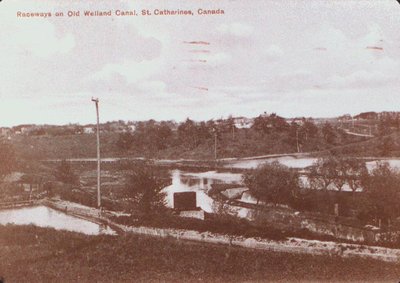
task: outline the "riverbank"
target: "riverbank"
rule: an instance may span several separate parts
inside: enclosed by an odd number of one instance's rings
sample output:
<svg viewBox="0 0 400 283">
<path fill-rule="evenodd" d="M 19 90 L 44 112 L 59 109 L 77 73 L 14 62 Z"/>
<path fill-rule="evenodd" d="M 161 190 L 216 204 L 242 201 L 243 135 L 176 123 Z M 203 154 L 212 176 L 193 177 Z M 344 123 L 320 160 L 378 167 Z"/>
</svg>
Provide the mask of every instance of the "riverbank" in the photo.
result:
<svg viewBox="0 0 400 283">
<path fill-rule="evenodd" d="M 302 281 L 335 282 L 345 281 L 370 282 L 397 282 L 400 271 L 400 265 L 368 259 L 354 258 L 344 258 L 336 256 L 285 253 L 270 251 L 245 249 L 240 247 L 200 243 L 189 241 L 180 241 L 170 238 L 162 239 L 131 234 L 116 237 L 110 236 L 88 236 L 82 234 L 28 226 L 0 226 L 0 258 L 0 274 L 8 282 L 90 282 L 191 282 L 195 281 L 218 282 Z"/>
<path fill-rule="evenodd" d="M 330 241 L 311 240 L 292 237 L 280 237 L 279 240 L 272 238 L 248 237 L 233 235 L 215 233 L 208 231 L 200 231 L 172 228 L 161 228 L 141 226 L 133 226 L 123 225 L 111 220 L 112 217 L 121 216 L 121 213 L 109 211 L 105 211 L 101 214 L 94 208 L 62 200 L 46 200 L 32 202 L 32 205 L 44 205 L 65 213 L 102 225 L 108 226 L 119 234 L 132 234 L 143 235 L 166 239 L 167 238 L 181 240 L 223 245 L 231 247 L 233 246 L 257 250 L 261 250 L 290 253 L 331 256 L 367 258 L 396 263 L 400 262 L 400 250 L 375 246 L 368 246 L 359 244 L 341 243 Z"/>
<path fill-rule="evenodd" d="M 119 224 L 110 220 L 110 216 L 116 216 L 120 213 L 107 211 L 100 215 L 97 209 L 65 201 L 46 200 L 42 203 L 60 211 L 66 211 L 73 215 L 83 217 L 91 221 L 97 221 L 101 223 L 106 224 L 116 231 L 156 237 L 161 238 L 173 238 L 178 240 L 182 240 L 241 247 L 256 250 L 263 250 L 302 254 L 319 255 L 368 258 L 389 262 L 400 262 L 400 249 L 393 249 L 382 247 L 356 244 L 340 243 L 329 241 L 310 240 L 290 237 L 285 240 L 278 241 L 269 239 L 264 239 L 257 237 L 247 237 L 222 234 L 181 229 L 169 228 L 161 228 L 138 226 L 130 226 Z"/>
</svg>

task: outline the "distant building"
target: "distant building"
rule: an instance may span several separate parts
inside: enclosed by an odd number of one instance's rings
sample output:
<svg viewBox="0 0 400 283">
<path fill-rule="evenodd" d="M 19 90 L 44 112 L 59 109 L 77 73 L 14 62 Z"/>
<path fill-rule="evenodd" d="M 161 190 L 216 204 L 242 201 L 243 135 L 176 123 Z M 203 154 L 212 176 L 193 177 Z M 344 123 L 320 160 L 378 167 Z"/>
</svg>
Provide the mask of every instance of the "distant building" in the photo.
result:
<svg viewBox="0 0 400 283">
<path fill-rule="evenodd" d="M 174 209 L 179 210 L 193 210 L 197 209 L 196 198 L 196 192 L 188 191 L 190 192 L 182 192 L 174 193 L 173 197 L 174 205 Z"/>
<path fill-rule="evenodd" d="M 304 124 L 305 119 L 304 118 L 300 118 L 296 117 L 297 118 L 292 118 L 286 119 L 286 121 L 288 124 L 295 123 L 300 126 L 303 126 Z"/>
<path fill-rule="evenodd" d="M 174 193 L 173 198 L 174 204 L 174 208 L 178 213 L 178 215 L 182 217 L 193 218 L 204 220 L 205 218 L 205 214 L 203 210 L 197 206 L 196 192 L 190 191 L 186 192 L 182 192 Z"/>
<path fill-rule="evenodd" d="M 43 178 L 42 176 L 30 174 L 26 174 L 22 176 L 18 182 L 21 185 L 25 192 L 34 191 L 40 190 L 42 184 Z"/>
<path fill-rule="evenodd" d="M 362 113 L 361 113 L 355 116 L 354 117 L 355 120 L 374 120 L 378 119 L 378 113 L 374 112 L 364 112 Z"/>
<path fill-rule="evenodd" d="M 4 182 L 9 183 L 13 183 L 17 185 L 19 187 L 25 192 L 39 191 L 40 190 L 44 180 L 49 178 L 51 177 L 32 174 L 26 174 L 19 172 L 14 172 L 4 177 Z"/>
<path fill-rule="evenodd" d="M 37 126 L 30 124 L 26 124 L 22 125 L 16 126 L 12 128 L 12 132 L 14 132 L 16 134 L 27 134 L 33 130 L 37 128 Z"/>
<path fill-rule="evenodd" d="M 254 121 L 253 119 L 244 117 L 237 117 L 233 119 L 235 120 L 234 121 L 235 127 L 240 129 L 241 128 L 249 128 L 253 125 Z"/>
<path fill-rule="evenodd" d="M 338 119 L 339 122 L 347 122 L 352 120 L 352 116 L 349 114 L 344 114 L 346 115 L 339 116 Z"/>
<path fill-rule="evenodd" d="M 83 128 L 83 133 L 86 134 L 93 134 L 95 132 L 93 127 L 91 126 L 87 126 Z"/>
<path fill-rule="evenodd" d="M 9 128 L 0 128 L 0 136 L 9 136 L 7 135 L 11 134 L 11 129 Z"/>
</svg>

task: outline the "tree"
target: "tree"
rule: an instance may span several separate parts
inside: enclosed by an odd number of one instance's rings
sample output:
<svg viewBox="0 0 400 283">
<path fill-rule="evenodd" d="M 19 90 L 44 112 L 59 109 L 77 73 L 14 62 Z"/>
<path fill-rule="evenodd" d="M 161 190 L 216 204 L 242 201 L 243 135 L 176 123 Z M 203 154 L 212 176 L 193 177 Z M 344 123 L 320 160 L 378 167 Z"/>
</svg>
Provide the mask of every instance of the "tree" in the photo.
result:
<svg viewBox="0 0 400 283">
<path fill-rule="evenodd" d="M 0 167 L 0 181 L 8 174 L 10 174 L 16 166 L 16 160 L 15 153 L 11 145 L 5 140 L 1 138 L 0 139 L 0 160 L 1 158 Z"/>
<path fill-rule="evenodd" d="M 192 149 L 196 148 L 197 147 L 199 143 L 197 135 L 197 128 L 195 122 L 187 118 L 185 122 L 180 124 L 177 131 L 178 133 L 178 137 L 181 143 L 187 146 Z"/>
<path fill-rule="evenodd" d="M 124 133 L 120 133 L 117 141 L 116 144 L 118 148 L 124 151 L 128 150 L 132 147 L 134 140 L 134 138 L 132 134 L 128 132 Z"/>
<path fill-rule="evenodd" d="M 281 132 L 289 130 L 290 126 L 286 121 L 285 119 L 279 116 L 274 113 L 270 114 L 272 115 L 261 115 L 255 118 L 252 127 L 255 131 L 265 133 L 269 133 L 273 131 Z"/>
<path fill-rule="evenodd" d="M 172 131 L 169 125 L 165 122 L 162 122 L 156 127 L 155 140 L 157 148 L 158 150 L 167 148 L 169 141 L 169 140 L 172 136 Z"/>
<path fill-rule="evenodd" d="M 362 182 L 365 177 L 368 173 L 365 163 L 365 161 L 359 159 L 353 158 L 345 158 L 347 159 L 343 159 L 341 167 L 342 173 L 343 176 L 346 182 L 349 186 L 353 193 L 353 197 L 354 197 L 357 190 L 362 188 Z"/>
<path fill-rule="evenodd" d="M 334 157 L 330 156 L 329 157 L 319 158 L 314 163 L 310 170 L 309 176 L 308 176 L 311 189 L 321 189 L 328 190 L 329 185 L 333 184 L 337 176 L 337 161 Z"/>
<path fill-rule="evenodd" d="M 332 126 L 330 123 L 326 122 L 322 128 L 322 133 L 324 138 L 327 143 L 332 144 L 335 142 L 336 136 L 336 135 Z"/>
<path fill-rule="evenodd" d="M 311 118 L 307 119 L 304 118 L 303 120 L 303 124 L 301 128 L 302 135 L 303 134 L 304 134 L 306 142 L 309 138 L 315 138 L 318 133 L 318 128 L 315 124 L 313 120 Z"/>
<path fill-rule="evenodd" d="M 131 165 L 127 178 L 126 191 L 126 195 L 133 200 L 133 203 L 144 218 L 148 218 L 152 214 L 162 211 L 165 206 L 165 195 L 162 191 L 166 186 L 170 184 L 170 176 L 167 177 L 165 171 L 158 170 L 152 165 L 143 162 L 138 164 Z"/>
<path fill-rule="evenodd" d="M 296 151 L 299 152 L 301 151 L 302 144 L 303 142 L 300 135 L 299 136 L 300 128 L 300 127 L 296 122 L 292 121 L 289 128 L 288 135 L 289 140 L 288 140 L 291 145 L 296 148 Z"/>
<path fill-rule="evenodd" d="M 396 149 L 396 146 L 391 136 L 386 136 L 384 137 L 380 137 L 378 147 L 379 152 L 378 154 L 382 156 L 389 156 L 392 152 L 392 151 Z"/>
<path fill-rule="evenodd" d="M 390 126 L 390 118 L 380 118 L 378 124 L 378 132 L 379 136 L 384 136 L 390 134 L 391 131 Z"/>
<path fill-rule="evenodd" d="M 347 177 L 347 172 L 346 159 L 341 158 L 337 158 L 335 164 L 336 166 L 334 174 L 335 174 L 333 183 L 338 191 L 341 192 L 344 186 L 347 182 L 346 175 Z"/>
<path fill-rule="evenodd" d="M 294 195 L 299 188 L 299 177 L 297 172 L 277 162 L 264 164 L 244 174 L 243 179 L 244 184 L 249 188 L 252 195 L 257 198 L 258 201 L 270 202 L 276 204 L 290 204 Z"/>
<path fill-rule="evenodd" d="M 367 196 L 367 199 L 370 205 L 370 210 L 375 217 L 381 219 L 390 219 L 398 217 L 400 213 L 399 203 L 400 199 L 400 173 L 389 166 L 389 163 L 380 163 L 378 162 L 372 172 L 363 178 L 363 185 L 364 191 Z"/>
<path fill-rule="evenodd" d="M 79 181 L 79 179 L 77 175 L 75 175 L 70 165 L 66 160 L 62 160 L 60 164 L 56 169 L 54 175 L 56 179 L 57 180 L 66 184 L 70 184 L 73 185 L 78 183 Z"/>
</svg>

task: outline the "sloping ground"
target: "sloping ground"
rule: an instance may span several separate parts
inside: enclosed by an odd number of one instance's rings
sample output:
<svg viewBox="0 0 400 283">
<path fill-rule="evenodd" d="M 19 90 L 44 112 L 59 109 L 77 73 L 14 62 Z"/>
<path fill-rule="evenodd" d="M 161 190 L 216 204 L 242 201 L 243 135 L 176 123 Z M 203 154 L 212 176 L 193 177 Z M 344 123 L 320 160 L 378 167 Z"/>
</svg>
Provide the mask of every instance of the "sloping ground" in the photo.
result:
<svg viewBox="0 0 400 283">
<path fill-rule="evenodd" d="M 141 234 L 166 238 L 173 238 L 185 240 L 189 240 L 207 243 L 218 244 L 232 245 L 246 248 L 262 250 L 291 253 L 318 255 L 325 255 L 347 257 L 353 257 L 370 258 L 390 262 L 399 263 L 400 255 L 400 250 L 381 247 L 370 246 L 366 246 L 355 244 L 348 244 L 322 241 L 293 238 L 283 241 L 278 241 L 255 238 L 247 238 L 235 236 L 222 235 L 208 232 L 201 232 L 187 230 L 173 229 L 165 229 L 145 227 L 125 227 L 121 225 L 116 225 L 122 230 L 137 234 Z"/>
<path fill-rule="evenodd" d="M 49 136 L 33 136 L 17 135 L 13 136 L 11 141 L 16 151 L 21 158 L 30 159 L 30 158 L 39 160 L 57 158 L 75 158 L 96 157 L 96 136 L 89 134 L 83 134 L 79 135 Z M 118 153 L 115 144 L 118 137 L 118 134 L 102 134 L 100 141 L 101 143 L 101 151 L 107 156 L 111 155 L 115 157 Z"/>
<path fill-rule="evenodd" d="M 349 244 L 321 241 L 292 238 L 282 241 L 278 241 L 256 238 L 247 238 L 236 236 L 231 236 L 212 233 L 178 229 L 170 229 L 146 227 L 134 227 L 117 224 L 104 218 L 99 218 L 108 223 L 112 227 L 116 227 L 120 230 L 130 233 L 153 236 L 164 238 L 171 238 L 201 242 L 215 244 L 233 245 L 246 248 L 273 251 L 304 254 L 337 256 L 346 257 L 355 257 L 370 258 L 390 262 L 400 262 L 400 250 L 381 247 L 370 246 L 366 246 L 355 244 Z M 54 208 L 63 210 L 67 206 L 69 213 L 94 218 L 98 218 L 98 212 L 96 209 L 80 205 L 65 201 L 47 201 L 46 203 Z"/>
<path fill-rule="evenodd" d="M 171 282 L 192 282 L 196 281 L 213 282 L 226 282 L 317 281 L 337 282 L 342 281 L 373 282 L 397 282 L 400 274 L 400 265 L 396 264 L 356 258 L 348 259 L 332 256 L 318 256 L 251 250 L 239 248 L 155 238 L 141 237 L 136 235 L 118 236 L 87 236 L 77 233 L 58 231 L 30 226 L 0 226 L 0 273 L 6 282 Z"/>
</svg>

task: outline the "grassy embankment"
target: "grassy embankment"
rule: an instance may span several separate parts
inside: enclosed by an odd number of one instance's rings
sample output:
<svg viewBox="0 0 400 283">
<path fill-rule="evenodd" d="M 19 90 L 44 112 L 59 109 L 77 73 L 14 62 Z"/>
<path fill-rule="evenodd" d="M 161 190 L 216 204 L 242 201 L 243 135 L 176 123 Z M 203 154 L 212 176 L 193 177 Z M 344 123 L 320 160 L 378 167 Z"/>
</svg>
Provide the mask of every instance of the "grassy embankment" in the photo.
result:
<svg viewBox="0 0 400 283">
<path fill-rule="evenodd" d="M 96 282 L 121 282 L 156 281 L 183 282 L 204 281 L 208 282 L 273 281 L 356 281 L 360 282 L 371 281 L 386 281 L 397 282 L 400 277 L 400 265 L 356 258 L 346 259 L 337 257 L 302 255 L 249 250 L 239 248 L 177 241 L 170 239 L 159 239 L 132 235 L 118 236 L 86 236 L 81 234 L 27 226 L 0 226 L 0 275 L 8 282 Z"/>
</svg>

